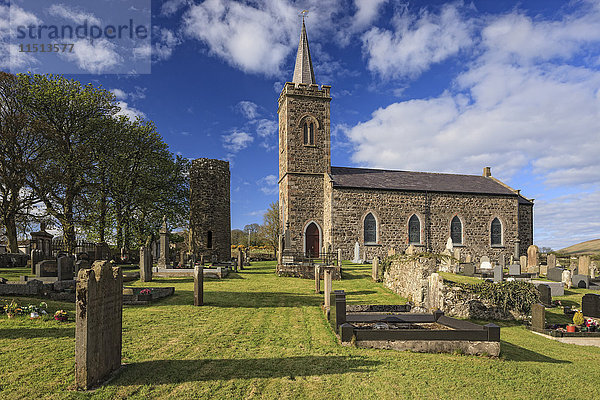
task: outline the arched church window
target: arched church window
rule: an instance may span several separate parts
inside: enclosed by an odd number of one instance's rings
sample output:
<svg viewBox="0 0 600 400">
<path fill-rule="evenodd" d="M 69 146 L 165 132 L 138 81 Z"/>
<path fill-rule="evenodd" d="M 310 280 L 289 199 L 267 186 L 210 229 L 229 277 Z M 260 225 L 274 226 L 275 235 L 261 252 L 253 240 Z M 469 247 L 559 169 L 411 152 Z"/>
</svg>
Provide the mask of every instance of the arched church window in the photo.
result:
<svg viewBox="0 0 600 400">
<path fill-rule="evenodd" d="M 491 224 L 491 245 L 494 246 L 498 246 L 502 245 L 502 225 L 499 219 L 495 217 Z"/>
<path fill-rule="evenodd" d="M 409 243 L 412 244 L 420 244 L 421 242 L 421 237 L 420 233 L 421 233 L 420 221 L 418 217 L 414 214 L 410 217 L 409 222 Z"/>
<path fill-rule="evenodd" d="M 376 243 L 377 239 L 377 223 L 375 218 L 372 213 L 368 213 L 364 219 L 364 243 Z"/>
<path fill-rule="evenodd" d="M 314 136 L 315 138 L 315 126 L 314 122 L 310 121 L 306 121 L 303 126 L 303 130 L 304 144 L 307 145 L 314 145 L 315 141 Z"/>
<path fill-rule="evenodd" d="M 462 223 L 459 217 L 455 215 L 451 222 L 451 239 L 453 244 L 462 244 Z"/>
</svg>

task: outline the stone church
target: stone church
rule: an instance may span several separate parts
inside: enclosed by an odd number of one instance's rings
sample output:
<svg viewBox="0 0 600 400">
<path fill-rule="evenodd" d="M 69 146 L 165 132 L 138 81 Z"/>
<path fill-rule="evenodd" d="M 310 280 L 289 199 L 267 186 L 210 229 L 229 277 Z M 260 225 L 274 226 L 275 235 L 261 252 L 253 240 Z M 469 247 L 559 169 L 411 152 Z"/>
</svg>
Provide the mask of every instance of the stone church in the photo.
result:
<svg viewBox="0 0 600 400">
<path fill-rule="evenodd" d="M 286 251 L 316 257 L 325 249 L 333 251 L 342 250 L 343 259 L 352 259 L 357 241 L 360 248 L 360 255 L 370 261 L 374 256 L 384 257 L 390 249 L 402 251 L 412 244 L 420 251 L 443 252 L 450 237 L 454 247 L 474 257 L 486 255 L 493 259 L 503 254 L 507 257 L 526 254 L 527 247 L 533 243 L 533 199 L 529 199 L 492 176 L 489 167 L 484 168 L 482 176 L 342 167 L 331 167 L 330 115 L 330 86 L 316 84 L 305 27 L 303 22 L 292 82 L 285 83 L 278 102 L 279 128 L 279 194 L 280 216 L 284 234 Z"/>
</svg>

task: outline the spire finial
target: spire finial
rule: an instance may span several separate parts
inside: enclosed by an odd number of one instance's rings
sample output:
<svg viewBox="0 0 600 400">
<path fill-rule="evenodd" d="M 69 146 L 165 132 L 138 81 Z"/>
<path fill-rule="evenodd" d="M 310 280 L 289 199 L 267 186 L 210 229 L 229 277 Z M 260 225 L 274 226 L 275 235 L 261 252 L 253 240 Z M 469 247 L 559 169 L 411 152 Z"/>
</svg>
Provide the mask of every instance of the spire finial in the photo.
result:
<svg viewBox="0 0 600 400">
<path fill-rule="evenodd" d="M 309 50 L 308 41 L 304 20 L 308 14 L 308 10 L 304 10 L 298 15 L 302 16 L 302 25 L 300 41 L 299 43 L 296 61 L 292 82 L 294 83 L 315 84 L 316 82 Z"/>
</svg>

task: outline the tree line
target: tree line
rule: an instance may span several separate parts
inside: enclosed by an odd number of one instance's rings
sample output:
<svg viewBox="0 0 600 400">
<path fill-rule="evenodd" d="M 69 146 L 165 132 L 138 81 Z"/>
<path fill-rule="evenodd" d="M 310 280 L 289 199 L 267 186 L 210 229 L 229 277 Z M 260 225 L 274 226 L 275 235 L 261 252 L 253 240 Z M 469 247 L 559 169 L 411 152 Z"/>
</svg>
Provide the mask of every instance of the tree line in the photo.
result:
<svg viewBox="0 0 600 400">
<path fill-rule="evenodd" d="M 263 216 L 263 224 L 261 225 L 255 223 L 253 224 L 246 225 L 243 230 L 235 229 L 231 231 L 231 244 L 237 246 L 265 246 L 270 247 L 275 253 L 278 248 L 278 240 L 280 232 L 279 211 L 279 201 L 271 204 Z"/>
<path fill-rule="evenodd" d="M 170 152 L 153 122 L 139 118 L 133 120 L 117 114 L 120 109 L 113 94 L 104 88 L 55 75 L 22 74 L 14 75 L 0 71 L 0 224 L 8 241 L 9 252 L 18 252 L 18 231 L 32 223 L 53 222 L 62 232 L 68 252 L 72 252 L 78 236 L 88 240 L 114 243 L 120 248 L 134 248 L 151 240 L 156 236 L 165 215 L 171 227 L 187 226 L 189 211 L 189 161 Z"/>
</svg>

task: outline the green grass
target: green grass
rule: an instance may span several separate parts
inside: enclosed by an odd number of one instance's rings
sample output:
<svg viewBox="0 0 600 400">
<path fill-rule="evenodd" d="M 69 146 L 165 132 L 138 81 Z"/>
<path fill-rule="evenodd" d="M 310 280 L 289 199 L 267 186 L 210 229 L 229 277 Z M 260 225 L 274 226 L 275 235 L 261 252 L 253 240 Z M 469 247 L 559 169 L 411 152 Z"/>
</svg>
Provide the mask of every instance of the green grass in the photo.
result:
<svg viewBox="0 0 600 400">
<path fill-rule="evenodd" d="M 125 306 L 123 316 L 123 361 L 126 365 L 112 381 L 95 391 L 86 393 L 73 391 L 74 379 L 74 323 L 0 317 L 0 399 L 30 398 L 39 399 L 88 398 L 108 399 L 187 398 L 235 399 L 246 398 L 292 399 L 301 398 L 331 399 L 466 398 L 598 398 L 600 394 L 599 348 L 568 345 L 532 334 L 518 323 L 502 323 L 502 355 L 499 359 L 449 354 L 425 354 L 345 347 L 339 344 L 320 311 L 321 296 L 315 294 L 313 280 L 275 277 L 273 263 L 254 263 L 250 268 L 222 280 L 206 280 L 205 285 L 205 307 L 193 307 L 193 280 L 188 278 L 160 278 L 145 286 L 175 286 L 175 295 L 147 306 Z M 333 282 L 333 289 L 346 289 L 349 303 L 404 303 L 403 299 L 370 280 L 370 266 L 347 265 L 344 271 L 344 280 Z M 50 311 L 61 308 L 73 311 L 73 304 L 49 302 Z M 582 295 L 578 290 L 565 296 L 576 301 Z M 19 298 L 20 302 L 38 303 L 39 299 Z"/>
</svg>

